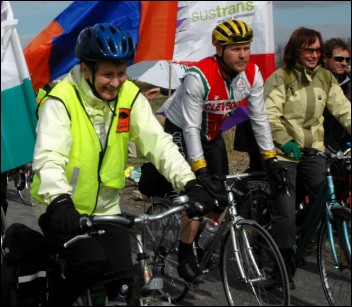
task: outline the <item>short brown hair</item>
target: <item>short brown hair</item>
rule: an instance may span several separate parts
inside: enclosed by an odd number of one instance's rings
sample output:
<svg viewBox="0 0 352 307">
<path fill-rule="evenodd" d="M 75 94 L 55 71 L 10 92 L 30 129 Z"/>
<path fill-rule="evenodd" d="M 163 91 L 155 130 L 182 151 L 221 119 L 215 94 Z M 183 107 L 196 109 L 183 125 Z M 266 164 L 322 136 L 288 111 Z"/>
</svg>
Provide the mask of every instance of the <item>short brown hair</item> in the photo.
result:
<svg viewBox="0 0 352 307">
<path fill-rule="evenodd" d="M 323 55 L 328 58 L 331 58 L 333 54 L 333 50 L 336 48 L 337 48 L 344 50 L 348 50 L 346 51 L 350 52 L 350 50 L 347 45 L 342 39 L 338 38 L 332 38 L 324 42 L 324 44 Z"/>
</svg>

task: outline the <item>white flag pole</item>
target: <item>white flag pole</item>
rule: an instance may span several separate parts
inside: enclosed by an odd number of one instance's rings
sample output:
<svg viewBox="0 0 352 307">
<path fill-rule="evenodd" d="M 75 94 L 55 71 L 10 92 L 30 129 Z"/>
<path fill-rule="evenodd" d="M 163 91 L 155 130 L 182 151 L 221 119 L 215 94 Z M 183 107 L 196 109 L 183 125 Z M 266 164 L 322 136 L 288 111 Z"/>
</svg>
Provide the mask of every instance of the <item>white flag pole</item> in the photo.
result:
<svg viewBox="0 0 352 307">
<path fill-rule="evenodd" d="M 171 95 L 171 90 L 172 74 L 172 61 L 170 60 L 168 61 L 169 65 L 169 80 L 168 93 L 168 97 L 172 96 Z"/>
</svg>

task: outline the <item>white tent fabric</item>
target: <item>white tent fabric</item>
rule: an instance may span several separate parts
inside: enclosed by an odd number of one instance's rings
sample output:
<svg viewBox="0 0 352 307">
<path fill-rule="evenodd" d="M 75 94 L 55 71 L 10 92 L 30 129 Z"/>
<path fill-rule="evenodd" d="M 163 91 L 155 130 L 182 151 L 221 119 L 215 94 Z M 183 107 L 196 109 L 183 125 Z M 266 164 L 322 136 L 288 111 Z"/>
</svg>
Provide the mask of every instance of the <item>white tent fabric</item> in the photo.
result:
<svg viewBox="0 0 352 307">
<path fill-rule="evenodd" d="M 179 64 L 171 63 L 171 61 L 155 61 L 151 62 L 141 62 L 131 66 L 127 68 L 127 73 L 130 79 L 148 83 L 152 84 L 159 87 L 175 89 L 180 85 L 180 79 L 182 78 L 187 67 L 183 65 Z M 171 75 L 169 74 L 171 69 Z"/>
</svg>

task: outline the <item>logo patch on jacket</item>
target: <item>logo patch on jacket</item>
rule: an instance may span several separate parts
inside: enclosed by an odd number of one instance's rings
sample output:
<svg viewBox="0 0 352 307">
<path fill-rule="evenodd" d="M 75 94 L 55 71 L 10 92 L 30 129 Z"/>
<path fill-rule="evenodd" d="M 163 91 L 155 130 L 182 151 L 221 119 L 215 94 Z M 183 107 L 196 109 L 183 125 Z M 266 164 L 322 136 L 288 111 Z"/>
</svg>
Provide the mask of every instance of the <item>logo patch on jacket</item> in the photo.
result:
<svg viewBox="0 0 352 307">
<path fill-rule="evenodd" d="M 119 109 L 119 114 L 118 119 L 116 132 L 127 132 L 129 131 L 130 113 L 130 109 L 122 108 Z"/>
</svg>

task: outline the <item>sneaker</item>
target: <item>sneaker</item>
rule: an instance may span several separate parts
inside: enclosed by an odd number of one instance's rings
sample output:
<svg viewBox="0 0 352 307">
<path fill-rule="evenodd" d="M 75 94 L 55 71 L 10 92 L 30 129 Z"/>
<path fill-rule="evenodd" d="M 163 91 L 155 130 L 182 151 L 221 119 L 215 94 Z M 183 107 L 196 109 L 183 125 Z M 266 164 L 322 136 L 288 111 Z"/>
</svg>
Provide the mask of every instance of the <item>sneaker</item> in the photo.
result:
<svg viewBox="0 0 352 307">
<path fill-rule="evenodd" d="M 193 248 L 193 244 L 186 244 L 179 240 L 178 261 L 179 265 L 177 266 L 177 270 L 180 277 L 183 278 L 186 282 L 195 284 L 204 282 L 205 276 L 198 266 L 197 259 Z"/>
<path fill-rule="evenodd" d="M 199 268 L 196 261 L 195 256 L 194 259 L 189 259 L 182 262 L 177 266 L 177 270 L 180 277 L 184 279 L 186 282 L 198 284 L 199 283 L 203 283 L 205 279 L 205 275 L 203 273 Z"/>
</svg>

